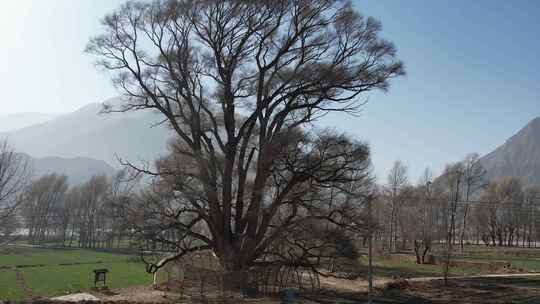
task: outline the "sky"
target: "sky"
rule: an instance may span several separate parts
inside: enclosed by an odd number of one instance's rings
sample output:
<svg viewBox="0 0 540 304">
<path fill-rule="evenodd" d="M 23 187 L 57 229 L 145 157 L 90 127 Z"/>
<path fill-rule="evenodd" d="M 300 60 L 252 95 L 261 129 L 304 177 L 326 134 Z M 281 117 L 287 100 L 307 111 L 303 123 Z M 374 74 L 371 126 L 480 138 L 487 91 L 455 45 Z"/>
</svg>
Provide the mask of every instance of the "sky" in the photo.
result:
<svg viewBox="0 0 540 304">
<path fill-rule="evenodd" d="M 537 58 L 540 48 L 540 2 L 532 0 L 503 1 L 495 0 L 434 0 L 355 0 L 354 5 L 363 15 L 373 16 L 384 24 L 381 36 L 395 43 L 399 59 L 403 60 L 407 69 L 407 76 L 395 79 L 388 93 L 373 92 L 364 97 L 370 98 L 359 117 L 330 115 L 321 122 L 321 126 L 334 127 L 370 144 L 375 174 L 382 183 L 394 161 L 398 159 L 408 165 L 411 182 L 416 182 L 424 168 L 429 167 L 436 173 L 440 173 L 445 164 L 462 159 L 467 153 L 476 152 L 482 155 L 491 151 L 535 117 L 540 116 L 540 94 L 538 83 L 540 76 L 540 62 Z M 93 59 L 82 52 L 89 38 L 100 32 L 99 19 L 118 6 L 124 0 L 0 0 L 0 115 L 21 112 L 65 113 L 73 111 L 90 102 L 100 102 L 119 94 L 111 86 L 108 76 L 93 65 Z"/>
<path fill-rule="evenodd" d="M 2 92 L 0 103 L 0 115 L 19 112 L 63 113 L 73 111 L 88 103 L 102 101 L 113 96 L 117 95 L 105 73 L 99 71 L 94 65 L 91 57 L 83 53 L 85 47 L 90 37 L 99 33 L 100 27 L 100 19 L 123 2 L 118 0 L 0 0 L 0 87 Z"/>
</svg>

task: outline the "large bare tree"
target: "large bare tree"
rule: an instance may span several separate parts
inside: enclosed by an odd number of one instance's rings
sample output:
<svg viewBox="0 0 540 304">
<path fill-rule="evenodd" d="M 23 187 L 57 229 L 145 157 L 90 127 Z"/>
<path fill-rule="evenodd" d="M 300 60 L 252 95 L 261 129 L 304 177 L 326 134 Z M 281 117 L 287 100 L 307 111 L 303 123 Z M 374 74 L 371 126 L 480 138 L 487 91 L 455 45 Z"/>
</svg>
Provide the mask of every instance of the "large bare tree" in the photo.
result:
<svg viewBox="0 0 540 304">
<path fill-rule="evenodd" d="M 314 121 L 332 111 L 355 113 L 366 100 L 365 93 L 374 90 L 387 90 L 390 79 L 404 74 L 403 64 L 397 59 L 393 44 L 380 38 L 381 23 L 371 18 L 364 18 L 348 2 L 328 0 L 264 1 L 162 1 L 128 2 L 103 19 L 104 31 L 88 43 L 87 52 L 96 56 L 98 65 L 114 74 L 114 82 L 127 97 L 120 108 L 106 108 L 110 111 L 151 110 L 161 114 L 164 122 L 174 130 L 178 138 L 174 144 L 172 157 L 179 161 L 164 160 L 157 170 L 138 168 L 172 181 L 176 202 L 170 226 L 194 241 L 177 243 L 176 253 L 147 268 L 152 273 L 169 261 L 189 252 L 204 249 L 212 249 L 227 270 L 243 270 L 265 259 L 287 263 L 296 262 L 277 252 L 268 252 L 289 234 L 316 220 L 353 227 L 345 206 L 361 202 L 361 197 L 347 185 L 368 181 L 369 153 L 367 146 L 333 132 L 321 132 L 311 126 Z M 332 189 L 340 191 L 341 197 L 327 201 Z M 287 239 L 309 258 L 303 245 Z"/>
</svg>

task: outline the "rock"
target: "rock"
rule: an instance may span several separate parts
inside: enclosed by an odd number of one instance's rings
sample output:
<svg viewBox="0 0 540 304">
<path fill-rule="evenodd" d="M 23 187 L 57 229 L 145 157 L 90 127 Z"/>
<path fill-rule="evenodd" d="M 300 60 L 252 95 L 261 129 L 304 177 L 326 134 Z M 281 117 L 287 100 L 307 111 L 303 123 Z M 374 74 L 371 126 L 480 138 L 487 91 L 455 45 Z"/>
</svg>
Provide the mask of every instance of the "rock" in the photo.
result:
<svg viewBox="0 0 540 304">
<path fill-rule="evenodd" d="M 67 302 L 71 302 L 92 301 L 100 301 L 100 299 L 91 294 L 85 293 L 77 293 L 75 294 L 71 294 L 69 295 L 52 298 L 51 300 L 56 301 Z"/>
</svg>

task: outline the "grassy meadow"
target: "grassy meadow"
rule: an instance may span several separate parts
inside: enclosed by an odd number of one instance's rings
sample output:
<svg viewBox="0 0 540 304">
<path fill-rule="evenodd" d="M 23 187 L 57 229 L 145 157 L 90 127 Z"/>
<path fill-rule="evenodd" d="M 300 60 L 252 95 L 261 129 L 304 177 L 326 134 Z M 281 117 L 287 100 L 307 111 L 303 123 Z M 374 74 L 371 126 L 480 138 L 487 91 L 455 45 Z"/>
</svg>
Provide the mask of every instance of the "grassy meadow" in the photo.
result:
<svg viewBox="0 0 540 304">
<path fill-rule="evenodd" d="M 88 290 L 93 287 L 93 269 L 107 268 L 109 272 L 107 276 L 107 284 L 109 288 L 117 288 L 138 285 L 152 284 L 152 276 L 145 272 L 144 265 L 139 261 L 137 256 L 94 251 L 82 249 L 49 249 L 22 247 L 8 247 L 0 249 L 0 299 L 19 300 L 29 298 L 56 296 L 75 292 Z"/>
<path fill-rule="evenodd" d="M 152 283 L 152 276 L 146 273 L 144 265 L 136 255 L 103 252 L 87 249 L 69 249 L 35 248 L 21 245 L 0 248 L 0 300 L 19 300 L 40 297 L 49 297 L 90 290 L 93 286 L 93 269 L 108 268 L 107 282 L 108 288 L 119 288 L 140 285 L 148 285 Z M 510 262 L 513 267 L 521 268 L 527 272 L 535 272 L 540 271 L 540 250 L 523 248 L 496 248 L 481 246 L 467 246 L 463 252 L 456 250 L 453 260 L 479 262 Z M 399 277 L 404 278 L 441 277 L 441 265 L 418 265 L 414 261 L 391 259 L 384 256 L 375 256 L 374 261 L 374 271 L 376 277 Z M 468 265 L 451 267 L 451 276 L 472 276 L 487 273 L 479 268 Z M 363 273 L 367 273 L 367 256 L 361 256 L 358 266 Z"/>
</svg>

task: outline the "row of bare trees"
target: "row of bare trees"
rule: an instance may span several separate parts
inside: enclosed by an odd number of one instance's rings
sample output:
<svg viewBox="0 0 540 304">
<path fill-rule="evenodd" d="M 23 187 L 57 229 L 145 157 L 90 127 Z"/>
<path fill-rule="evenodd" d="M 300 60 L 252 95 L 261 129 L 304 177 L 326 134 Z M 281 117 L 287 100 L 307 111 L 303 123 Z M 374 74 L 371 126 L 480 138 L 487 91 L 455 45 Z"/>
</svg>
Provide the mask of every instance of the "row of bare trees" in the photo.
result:
<svg viewBox="0 0 540 304">
<path fill-rule="evenodd" d="M 515 178 L 506 178 L 497 182 L 490 182 L 486 187 L 481 197 L 480 207 L 474 209 L 473 215 L 475 220 L 477 239 L 481 239 L 483 243 L 495 246 L 511 246 L 536 247 L 540 234 L 540 223 L 538 216 L 540 209 L 540 187 L 536 186 L 524 187 L 519 179 Z"/>
<path fill-rule="evenodd" d="M 17 211 L 22 202 L 22 195 L 23 191 L 31 177 L 32 170 L 27 157 L 25 155 L 18 153 L 10 146 L 5 139 L 0 142 L 0 246 L 4 245 L 11 241 L 13 234 L 15 234 L 18 227 Z"/>
<path fill-rule="evenodd" d="M 43 244 L 65 246 L 74 246 L 88 248 L 106 248 L 119 247 L 126 237 L 130 235 L 130 230 L 125 219 L 120 215 L 121 210 L 120 206 L 133 197 L 130 192 L 131 188 L 127 188 L 122 184 L 123 171 L 112 178 L 105 176 L 95 176 L 85 183 L 69 187 L 67 177 L 63 175 L 51 174 L 40 177 L 32 181 L 23 192 L 22 199 L 21 213 L 28 240 L 32 244 Z"/>
<path fill-rule="evenodd" d="M 464 160 L 447 166 L 438 178 L 427 169 L 417 185 L 412 185 L 409 181 L 406 167 L 398 160 L 389 172 L 387 183 L 378 189 L 378 204 L 375 204 L 375 216 L 380 224 L 376 236 L 382 248 L 390 252 L 396 252 L 413 248 L 416 253 L 418 262 L 424 264 L 427 255 L 431 252 L 435 244 L 441 244 L 439 255 L 450 260 L 452 252 L 457 250 L 464 251 L 464 244 L 471 243 L 498 246 L 535 246 L 540 237 L 540 221 L 536 218 L 540 208 L 540 187 L 534 186 L 524 187 L 518 178 L 506 178 L 496 181 L 489 181 L 485 171 L 480 162 L 477 154 L 469 154 Z"/>
<path fill-rule="evenodd" d="M 63 175 L 51 174 L 38 177 L 34 176 L 30 159 L 27 155 L 18 152 L 3 139 L 0 143 L 0 246 L 8 244 L 18 238 L 25 238 L 32 244 L 41 244 L 98 248 L 120 246 L 122 242 L 133 240 L 133 229 L 130 229 L 130 221 L 122 216 L 122 207 L 135 198 L 132 189 L 136 184 L 136 180 L 126 179 L 126 171 L 121 171 L 113 177 L 101 176 L 95 176 L 84 184 L 69 186 L 67 177 Z"/>
</svg>

